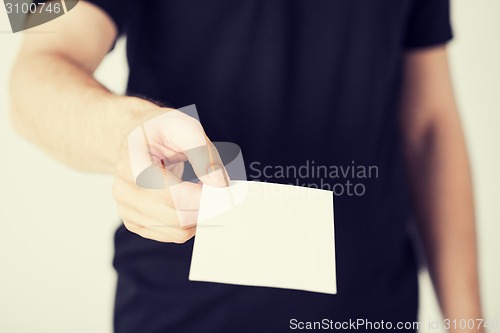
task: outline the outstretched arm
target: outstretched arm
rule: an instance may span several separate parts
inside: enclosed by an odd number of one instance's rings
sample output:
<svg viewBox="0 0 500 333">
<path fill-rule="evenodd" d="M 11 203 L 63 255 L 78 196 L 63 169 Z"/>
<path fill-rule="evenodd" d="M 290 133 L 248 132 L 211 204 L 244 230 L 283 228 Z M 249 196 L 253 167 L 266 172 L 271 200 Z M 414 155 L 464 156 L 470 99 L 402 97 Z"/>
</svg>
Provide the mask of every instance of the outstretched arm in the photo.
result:
<svg viewBox="0 0 500 333">
<path fill-rule="evenodd" d="M 59 160 L 80 170 L 112 173 L 118 156 L 119 148 L 134 123 L 139 124 L 142 117 L 153 117 L 155 111 L 143 112 L 159 108 L 155 105 L 141 99 L 114 95 L 93 78 L 93 73 L 109 50 L 116 36 L 116 28 L 106 14 L 95 6 L 86 2 L 80 2 L 75 9 L 60 17 L 33 30 L 48 31 L 44 33 L 30 33 L 25 35 L 11 78 L 11 117 L 14 125 L 18 132 Z"/>
<path fill-rule="evenodd" d="M 26 34 L 11 79 L 11 117 L 18 132 L 59 160 L 79 170 L 111 173 L 115 174 L 113 193 L 119 213 L 128 229 L 144 237 L 160 241 L 182 243 L 194 236 L 201 189 L 201 185 L 181 181 L 182 162 L 189 160 L 201 181 L 216 186 L 223 186 L 227 184 L 226 174 L 215 150 L 198 121 L 178 111 L 159 107 L 149 101 L 138 98 L 114 95 L 93 78 L 93 73 L 110 48 L 116 36 L 116 28 L 112 20 L 99 8 L 86 2 L 80 2 L 74 10 L 38 28 L 51 33 Z M 169 185 L 164 189 L 150 190 L 137 187 L 129 153 L 129 143 L 136 161 L 149 161 L 158 168 L 171 185 L 175 184 L 175 192 Z M 128 135 L 140 126 L 148 129 L 148 144 L 143 144 L 144 136 Z M 191 149 L 196 147 L 209 147 L 205 150 L 197 150 L 196 157 Z M 168 162 L 175 155 L 177 160 Z"/>
</svg>

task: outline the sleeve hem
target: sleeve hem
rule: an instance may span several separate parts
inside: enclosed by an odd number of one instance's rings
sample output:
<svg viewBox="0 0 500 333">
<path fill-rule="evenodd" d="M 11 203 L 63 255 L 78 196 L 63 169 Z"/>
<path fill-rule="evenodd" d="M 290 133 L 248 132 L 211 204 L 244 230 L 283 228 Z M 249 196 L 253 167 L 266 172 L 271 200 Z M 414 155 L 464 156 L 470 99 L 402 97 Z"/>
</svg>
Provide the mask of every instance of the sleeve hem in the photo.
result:
<svg viewBox="0 0 500 333">
<path fill-rule="evenodd" d="M 438 37 L 430 39 L 412 43 L 408 43 L 404 45 L 404 50 L 413 50 L 418 49 L 431 48 L 436 46 L 443 45 L 447 44 L 453 40 L 453 36 L 451 35 L 447 35 L 449 36 L 442 37 Z"/>
</svg>

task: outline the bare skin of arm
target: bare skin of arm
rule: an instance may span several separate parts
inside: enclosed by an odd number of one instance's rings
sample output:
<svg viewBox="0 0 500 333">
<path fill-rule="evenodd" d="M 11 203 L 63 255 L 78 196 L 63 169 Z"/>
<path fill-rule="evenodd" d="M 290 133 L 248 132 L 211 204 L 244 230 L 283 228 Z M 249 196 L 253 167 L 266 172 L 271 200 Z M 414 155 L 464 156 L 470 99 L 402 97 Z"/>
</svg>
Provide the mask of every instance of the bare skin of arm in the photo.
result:
<svg viewBox="0 0 500 333">
<path fill-rule="evenodd" d="M 481 312 L 478 282 L 475 219 L 471 174 L 465 141 L 452 89 L 446 48 L 442 46 L 423 50 L 409 52 L 405 57 L 405 75 L 400 123 L 408 172 L 411 184 L 417 224 L 423 244 L 430 273 L 444 317 L 450 319 L 481 319 Z M 450 332 L 482 332 L 482 330 L 456 330 L 451 326 Z"/>
<path fill-rule="evenodd" d="M 179 179 L 179 167 L 164 168 L 163 172 L 167 180 L 177 179 L 175 197 L 168 188 L 163 190 L 150 190 L 139 188 L 132 173 L 127 140 L 130 132 L 147 121 L 169 113 L 174 116 L 160 118 L 173 119 L 156 121 L 154 128 L 156 132 L 149 134 L 158 141 L 151 144 L 159 153 L 152 162 L 162 166 L 162 151 L 183 153 L 187 139 L 203 145 L 211 145 L 199 122 L 175 110 L 160 107 L 146 100 L 113 94 L 93 78 L 93 73 L 113 44 L 117 31 L 111 19 L 99 7 L 82 1 L 72 11 L 38 28 L 49 33 L 26 34 L 12 73 L 10 85 L 12 122 L 18 133 L 37 145 L 62 162 L 79 170 L 114 174 L 113 196 L 117 204 L 118 212 L 128 230 L 156 241 L 182 243 L 190 239 L 196 233 L 192 223 L 196 221 L 202 184 L 183 182 Z M 221 167 L 220 170 L 198 178 L 215 186 L 225 186 L 228 180 Z M 190 161 L 194 168 L 209 171 L 205 164 L 212 166 L 214 154 L 210 156 L 197 156 L 195 161 Z"/>
<path fill-rule="evenodd" d="M 145 114 L 144 110 L 156 110 L 157 106 L 147 101 L 131 97 L 117 96 L 111 93 L 93 78 L 93 73 L 112 45 L 116 34 L 116 29 L 110 19 L 101 11 L 92 5 L 83 2 L 73 11 L 34 30 L 50 31 L 46 33 L 34 33 L 25 35 L 11 78 L 11 116 L 14 126 L 18 132 L 59 160 L 79 170 L 86 171 L 113 173 L 119 150 L 130 127 L 153 114 Z"/>
</svg>

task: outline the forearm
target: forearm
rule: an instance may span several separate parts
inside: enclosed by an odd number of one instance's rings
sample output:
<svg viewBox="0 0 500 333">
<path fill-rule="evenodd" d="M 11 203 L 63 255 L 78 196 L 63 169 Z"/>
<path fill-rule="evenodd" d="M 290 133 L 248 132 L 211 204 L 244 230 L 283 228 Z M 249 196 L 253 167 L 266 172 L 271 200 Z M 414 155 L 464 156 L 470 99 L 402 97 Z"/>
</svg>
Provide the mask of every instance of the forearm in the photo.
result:
<svg viewBox="0 0 500 333">
<path fill-rule="evenodd" d="M 434 284 L 444 317 L 450 319 L 480 319 L 481 315 L 477 268 L 475 224 L 472 185 L 466 146 L 455 102 L 448 65 L 446 46 L 413 51 L 406 53 L 404 67 L 405 71 L 400 122 L 403 145 L 416 216 L 416 221 L 422 240 L 430 274 Z"/>
<path fill-rule="evenodd" d="M 132 125 L 139 122 L 150 112 L 154 113 L 159 111 L 144 111 L 155 109 L 156 105 L 138 98 L 119 96 L 113 94 L 95 80 L 89 70 L 54 52 L 39 52 L 35 54 L 20 55 L 14 68 L 11 79 L 11 116 L 14 126 L 19 133 L 46 151 L 57 159 L 79 170 L 99 172 L 112 172 L 118 155 L 119 149 Z"/>
<path fill-rule="evenodd" d="M 444 316 L 450 319 L 481 319 L 477 270 L 475 226 L 471 179 L 466 148 L 459 120 L 455 110 L 443 112 L 441 117 L 437 117 L 422 135 L 421 140 L 408 141 L 405 148 L 408 168 L 412 184 L 417 214 L 417 224 L 421 234 L 430 272 Z"/>
</svg>

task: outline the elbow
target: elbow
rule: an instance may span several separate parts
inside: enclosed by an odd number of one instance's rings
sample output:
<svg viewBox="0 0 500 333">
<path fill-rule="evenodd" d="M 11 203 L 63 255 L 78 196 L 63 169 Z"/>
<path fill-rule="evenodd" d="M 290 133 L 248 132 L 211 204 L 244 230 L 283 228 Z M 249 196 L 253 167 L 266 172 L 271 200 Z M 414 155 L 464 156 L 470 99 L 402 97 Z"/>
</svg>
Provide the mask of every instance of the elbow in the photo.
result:
<svg viewBox="0 0 500 333">
<path fill-rule="evenodd" d="M 406 117 L 402 119 L 400 125 L 400 129 L 401 137 L 405 150 L 409 151 L 422 150 L 432 142 L 434 137 L 435 129 L 434 123 L 428 119 L 422 119 L 422 117 L 414 118 Z"/>
</svg>

